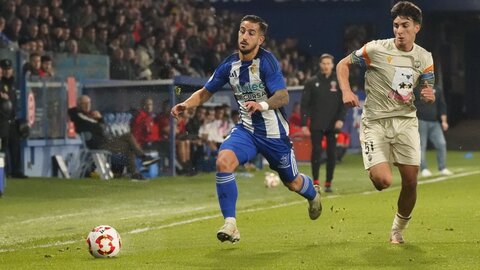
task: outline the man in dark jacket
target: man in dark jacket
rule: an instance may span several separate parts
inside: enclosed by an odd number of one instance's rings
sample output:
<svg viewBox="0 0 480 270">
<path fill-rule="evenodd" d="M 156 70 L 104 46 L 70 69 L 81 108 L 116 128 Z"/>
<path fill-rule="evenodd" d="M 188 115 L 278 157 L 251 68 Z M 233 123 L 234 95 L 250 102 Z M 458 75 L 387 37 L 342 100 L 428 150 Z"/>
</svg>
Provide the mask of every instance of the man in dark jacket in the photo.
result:
<svg viewBox="0 0 480 270">
<path fill-rule="evenodd" d="M 11 109 L 6 119 L 2 120 L 3 123 L 1 127 L 2 131 L 2 141 L 2 148 L 7 154 L 8 165 L 7 168 L 7 173 L 14 178 L 28 178 L 22 171 L 21 158 L 21 143 L 17 118 L 17 95 L 15 87 L 15 80 L 13 74 L 12 62 L 8 59 L 2 59 L 0 62 L 1 71 L 0 93 L 3 102 L 9 102 Z M 9 125 L 4 125 L 7 121 Z"/>
<path fill-rule="evenodd" d="M 314 180 L 314 184 L 318 189 L 319 183 L 319 173 L 322 151 L 321 142 L 324 135 L 327 139 L 327 166 L 325 188 L 325 192 L 332 192 L 331 185 L 334 172 L 336 160 L 336 140 L 335 135 L 342 128 L 346 110 L 343 104 L 342 97 L 342 93 L 338 87 L 338 83 L 336 75 L 333 71 L 334 65 L 334 59 L 332 55 L 328 54 L 322 54 L 319 60 L 320 72 L 306 82 L 302 95 L 301 108 L 302 121 L 301 123 L 303 132 L 311 135 L 312 150 L 311 161 L 312 173 Z M 308 117 L 310 117 L 310 129 L 308 129 L 307 124 Z"/>
<path fill-rule="evenodd" d="M 414 91 L 415 96 L 415 100 L 414 104 L 417 109 L 417 117 L 418 117 L 421 148 L 421 155 L 420 172 L 423 177 L 427 177 L 432 176 L 432 172 L 428 169 L 426 157 L 427 144 L 429 140 L 432 143 L 436 150 L 438 170 L 443 175 L 452 175 L 452 172 L 446 168 L 446 141 L 443 132 L 447 131 L 449 127 L 447 120 L 447 115 L 445 99 L 441 88 L 437 87 L 434 89 L 435 93 L 435 98 L 436 102 L 433 104 L 429 104 L 421 101 L 419 91 Z"/>
<path fill-rule="evenodd" d="M 152 158 L 146 155 L 134 138 L 130 133 L 115 137 L 107 135 L 105 128 L 106 128 L 103 118 L 99 111 L 91 111 L 91 101 L 89 97 L 85 95 L 78 97 L 77 103 L 77 107 L 71 108 L 68 111 L 70 118 L 74 124 L 77 133 L 84 133 L 86 144 L 89 149 L 101 149 L 110 151 L 116 153 L 122 153 L 128 158 L 127 170 L 132 179 L 144 180 L 144 176 L 137 172 L 135 159 L 137 156 L 142 158 L 142 166 L 148 166 L 158 161 L 158 158 Z"/>
</svg>

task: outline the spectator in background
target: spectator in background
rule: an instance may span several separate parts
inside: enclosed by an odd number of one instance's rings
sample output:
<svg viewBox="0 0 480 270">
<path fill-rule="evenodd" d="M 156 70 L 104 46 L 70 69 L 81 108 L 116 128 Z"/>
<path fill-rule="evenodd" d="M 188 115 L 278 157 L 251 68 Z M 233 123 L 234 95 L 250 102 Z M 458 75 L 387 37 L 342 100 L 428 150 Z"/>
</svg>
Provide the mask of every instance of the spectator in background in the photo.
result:
<svg viewBox="0 0 480 270">
<path fill-rule="evenodd" d="M 293 106 L 292 112 L 289 118 L 288 117 L 289 129 L 289 136 L 292 138 L 299 136 L 303 136 L 304 134 L 302 130 L 302 124 L 300 103 L 299 102 L 295 102 Z"/>
<path fill-rule="evenodd" d="M 78 25 L 76 25 L 73 30 L 73 34 L 72 38 L 76 40 L 78 41 L 76 42 L 78 42 L 84 38 L 84 31 L 83 27 L 82 27 Z"/>
<path fill-rule="evenodd" d="M 208 121 L 206 121 L 204 125 L 201 129 L 201 132 L 206 140 L 207 144 L 215 156 L 218 154 L 219 147 L 224 140 L 224 135 L 228 126 L 223 117 L 224 115 L 224 110 L 222 106 L 215 106 L 215 108 L 209 110 L 207 117 Z"/>
<path fill-rule="evenodd" d="M 206 108 L 206 110 L 204 118 L 202 124 L 199 129 L 198 133 L 200 138 L 205 144 L 208 148 L 208 152 L 214 151 L 217 150 L 216 147 L 212 147 L 211 143 L 209 141 L 209 129 L 211 128 L 212 124 L 215 119 L 215 112 L 214 108 L 209 107 L 211 108 Z"/>
<path fill-rule="evenodd" d="M 98 31 L 98 37 L 96 40 L 96 46 L 100 54 L 107 55 L 108 53 L 108 30 L 105 28 L 100 28 Z"/>
<path fill-rule="evenodd" d="M 40 23 L 38 38 L 43 41 L 44 48 L 46 51 L 50 51 L 53 49 L 52 44 L 53 41 L 52 40 L 50 33 L 50 27 L 45 23 L 41 24 Z"/>
<path fill-rule="evenodd" d="M 301 114 L 302 118 L 301 123 L 303 132 L 311 135 L 312 152 L 311 159 L 312 174 L 314 179 L 314 185 L 318 187 L 319 183 L 319 172 L 321 161 L 322 152 L 321 141 L 325 135 L 327 139 L 327 163 L 325 187 L 325 192 L 332 192 L 331 185 L 333 179 L 336 162 L 336 139 L 335 134 L 339 132 L 343 126 L 346 110 L 343 104 L 342 93 L 338 87 L 338 83 L 336 75 L 334 71 L 334 59 L 332 55 L 328 54 L 322 54 L 319 59 L 320 72 L 306 82 L 302 95 L 301 106 L 302 110 Z M 309 116 L 311 118 L 310 127 L 307 127 L 307 122 Z"/>
<path fill-rule="evenodd" d="M 88 148 L 93 149 L 101 149 L 110 151 L 114 153 L 122 153 L 128 158 L 127 171 L 132 179 L 144 180 L 143 175 L 138 172 L 136 168 L 136 156 L 140 157 L 142 160 L 142 165 L 148 166 L 158 161 L 158 158 L 152 158 L 146 155 L 145 154 L 131 133 L 127 133 L 116 137 L 108 136 L 105 130 L 106 127 L 102 116 L 99 111 L 91 111 L 91 101 L 89 97 L 84 95 L 77 98 L 77 107 L 70 108 L 68 111 L 70 118 L 74 123 L 76 132 L 84 135 Z"/>
<path fill-rule="evenodd" d="M 40 54 L 36 53 L 31 53 L 29 57 L 29 62 L 25 63 L 22 69 L 23 70 L 23 74 L 29 76 L 40 76 L 41 72 L 40 70 L 41 68 L 41 58 Z"/>
<path fill-rule="evenodd" d="M 18 10 L 17 15 L 18 18 L 21 19 L 24 24 L 24 25 L 28 25 L 32 23 L 32 19 L 30 17 L 31 11 L 30 6 L 26 4 L 22 4 Z"/>
<path fill-rule="evenodd" d="M 7 3 L 3 3 L 2 8 L 2 17 L 4 17 L 7 22 L 7 23 L 13 21 L 16 17 L 17 6 L 16 5 L 15 0 L 9 0 L 5 2 Z"/>
<path fill-rule="evenodd" d="M 41 24 L 46 24 L 48 25 L 49 23 L 50 11 L 48 6 L 42 6 L 40 9 L 40 14 L 38 19 L 38 23 Z"/>
<path fill-rule="evenodd" d="M 191 157 L 191 142 L 189 134 L 187 133 L 186 126 L 189 120 L 193 117 L 194 111 L 190 110 L 184 114 L 182 118 L 178 119 L 175 132 L 176 134 L 176 140 L 175 142 L 178 160 L 183 168 L 180 172 L 181 174 L 194 175 L 195 173 L 192 166 Z"/>
<path fill-rule="evenodd" d="M 446 168 L 446 154 L 447 156 L 446 141 L 443 132 L 447 131 L 449 127 L 447 120 L 447 115 L 445 99 L 441 88 L 437 87 L 434 89 L 435 93 L 435 98 L 436 102 L 433 104 L 429 104 L 421 101 L 420 95 L 420 91 L 414 91 L 415 97 L 414 103 L 417 110 L 418 123 L 420 136 L 421 152 L 420 174 L 424 177 L 432 176 L 432 172 L 428 168 L 426 154 L 428 140 L 432 143 L 436 150 L 437 163 L 440 174 L 449 176 L 453 174 L 450 170 Z"/>
<path fill-rule="evenodd" d="M 87 2 L 81 6 L 79 12 L 76 12 L 72 14 L 70 22 L 73 25 L 78 25 L 84 28 L 93 25 L 97 20 L 97 16 L 93 9 L 92 5 L 88 4 L 88 2 Z"/>
<path fill-rule="evenodd" d="M 54 27 L 52 31 L 53 32 L 51 38 L 51 50 L 54 52 L 64 52 L 66 48 L 66 45 L 62 37 L 64 30 L 62 27 L 57 27 Z"/>
<path fill-rule="evenodd" d="M 42 57 L 41 55 L 41 60 L 40 77 L 47 77 L 49 78 L 54 77 L 55 74 L 53 66 L 53 62 L 52 58 L 48 55 L 43 55 Z"/>
<path fill-rule="evenodd" d="M 38 38 L 39 29 L 37 23 L 35 22 L 31 22 L 31 23 L 27 25 L 27 29 L 25 33 L 22 36 L 21 34 L 21 39 L 24 41 L 30 41 L 34 40 Z M 21 24 L 24 25 L 24 24 L 25 23 Z"/>
<path fill-rule="evenodd" d="M 66 49 L 68 41 L 69 40 L 71 39 L 70 35 L 71 31 L 66 25 L 64 25 L 60 28 L 62 29 L 61 34 L 60 38 L 59 36 L 58 45 L 59 51 L 57 52 L 65 52 L 67 48 Z M 77 44 L 78 46 L 78 43 Z"/>
<path fill-rule="evenodd" d="M 9 23 L 9 20 L 5 16 L 8 26 L 8 27 L 5 32 L 6 36 L 12 41 L 12 48 L 17 49 L 21 48 L 19 42 L 21 34 L 20 32 L 22 28 L 22 21 L 19 19 L 15 17 Z"/>
<path fill-rule="evenodd" d="M 78 44 L 76 40 L 72 39 L 70 39 L 67 43 L 67 45 L 65 51 L 66 52 L 74 56 L 76 56 L 78 53 Z"/>
<path fill-rule="evenodd" d="M 96 44 L 96 31 L 95 27 L 91 26 L 86 29 L 85 36 L 79 40 L 79 49 L 80 53 L 91 54 L 100 54 L 100 52 L 97 47 Z"/>
<path fill-rule="evenodd" d="M 44 44 L 42 40 L 40 39 L 35 39 L 37 40 L 32 41 L 36 43 L 36 51 L 34 51 L 42 55 L 45 53 Z"/>
<path fill-rule="evenodd" d="M 156 120 L 156 115 L 153 111 L 154 107 L 152 98 L 144 98 L 141 103 L 141 108 L 133 119 L 131 123 L 131 130 L 132 134 L 140 145 L 144 150 L 154 150 L 158 152 L 160 156 L 169 157 L 169 142 L 166 140 L 161 140 L 160 135 L 160 128 L 159 124 Z"/>
<path fill-rule="evenodd" d="M 30 19 L 33 21 L 38 23 L 38 18 L 39 20 L 41 10 L 39 5 L 35 4 L 32 4 L 31 6 L 30 15 Z"/>
<path fill-rule="evenodd" d="M 8 48 L 10 47 L 12 42 L 11 41 L 8 37 L 4 32 L 6 26 L 6 22 L 4 18 L 2 17 L 0 17 L 0 48 Z"/>
<path fill-rule="evenodd" d="M 127 80 L 132 79 L 129 74 L 129 68 L 125 60 L 124 59 L 124 53 L 123 49 L 119 48 L 115 48 L 114 54 L 110 64 L 110 78 L 112 79 Z"/>
<path fill-rule="evenodd" d="M 17 96 L 15 86 L 15 80 L 13 71 L 12 62 L 8 59 L 2 59 L 0 63 L 1 72 L 0 97 L 4 103 L 6 101 L 10 102 L 11 109 L 9 114 L 7 117 L 8 126 L 2 126 L 2 129 L 6 129 L 1 133 L 6 133 L 6 137 L 2 138 L 2 149 L 6 151 L 10 166 L 7 166 L 7 174 L 8 174 L 15 178 L 28 178 L 21 170 L 22 166 L 21 161 L 21 134 L 19 134 L 19 123 L 17 120 Z"/>
<path fill-rule="evenodd" d="M 150 70 L 150 65 L 152 62 L 152 60 L 146 51 L 142 50 L 137 50 L 136 53 L 136 64 L 134 68 L 135 78 L 135 79 L 140 80 L 151 80 L 153 75 L 151 69 Z"/>
<path fill-rule="evenodd" d="M 124 59 L 126 63 L 128 72 L 128 78 L 132 79 L 135 78 L 135 67 L 137 63 L 137 59 L 136 56 L 135 51 L 133 48 L 129 48 L 124 50 Z"/>
<path fill-rule="evenodd" d="M 204 157 L 204 143 L 200 137 L 199 131 L 204 121 L 206 113 L 206 108 L 202 106 L 198 106 L 195 110 L 191 119 L 187 123 L 185 128 L 191 142 L 191 157 L 190 159 L 192 163 L 192 171 L 198 172 Z"/>
</svg>

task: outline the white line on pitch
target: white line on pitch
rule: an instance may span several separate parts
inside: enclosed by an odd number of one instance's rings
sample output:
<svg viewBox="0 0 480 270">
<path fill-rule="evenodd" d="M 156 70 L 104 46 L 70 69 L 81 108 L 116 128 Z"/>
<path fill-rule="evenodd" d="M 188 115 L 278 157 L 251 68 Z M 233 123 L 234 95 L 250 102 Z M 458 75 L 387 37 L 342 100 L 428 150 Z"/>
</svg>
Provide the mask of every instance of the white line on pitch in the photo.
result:
<svg viewBox="0 0 480 270">
<path fill-rule="evenodd" d="M 472 172 L 468 172 L 460 173 L 448 176 L 441 176 L 439 177 L 426 180 L 418 181 L 417 185 L 421 185 L 439 182 L 448 180 L 461 177 L 472 175 L 480 173 L 480 171 L 470 171 Z M 381 191 L 391 191 L 396 190 L 401 188 L 401 186 L 395 186 L 397 187 L 392 187 Z M 379 192 L 375 190 L 374 191 L 370 191 L 364 192 L 361 194 L 368 195 L 374 193 L 375 193 Z"/>
</svg>

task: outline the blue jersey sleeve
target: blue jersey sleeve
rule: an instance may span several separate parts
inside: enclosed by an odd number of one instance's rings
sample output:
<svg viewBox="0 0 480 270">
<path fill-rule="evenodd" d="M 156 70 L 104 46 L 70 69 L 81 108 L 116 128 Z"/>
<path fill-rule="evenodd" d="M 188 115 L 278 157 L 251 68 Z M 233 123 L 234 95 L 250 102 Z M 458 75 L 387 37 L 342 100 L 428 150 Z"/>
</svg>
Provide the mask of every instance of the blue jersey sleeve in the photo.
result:
<svg viewBox="0 0 480 270">
<path fill-rule="evenodd" d="M 220 90 L 223 86 L 229 82 L 229 72 L 228 63 L 230 63 L 225 61 L 219 65 L 216 69 L 214 73 L 209 79 L 205 85 L 205 87 L 210 93 L 214 93 Z"/>
<path fill-rule="evenodd" d="M 263 75 L 264 73 L 263 79 L 265 83 L 267 88 L 271 94 L 279 90 L 286 89 L 286 83 L 279 64 L 276 58 L 271 54 L 266 54 L 264 63 L 263 68 Z"/>
</svg>

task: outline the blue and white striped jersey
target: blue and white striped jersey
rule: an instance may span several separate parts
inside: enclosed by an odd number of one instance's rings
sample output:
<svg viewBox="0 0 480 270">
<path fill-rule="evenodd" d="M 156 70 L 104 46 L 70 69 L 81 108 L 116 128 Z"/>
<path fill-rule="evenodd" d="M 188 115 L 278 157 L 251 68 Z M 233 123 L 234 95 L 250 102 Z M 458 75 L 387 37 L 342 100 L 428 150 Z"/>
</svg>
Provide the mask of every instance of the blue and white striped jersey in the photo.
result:
<svg viewBox="0 0 480 270">
<path fill-rule="evenodd" d="M 286 89 L 286 85 L 278 61 L 272 53 L 262 48 L 260 48 L 257 54 L 252 61 L 241 61 L 238 53 L 235 53 L 225 59 L 217 68 L 212 76 L 204 86 L 209 92 L 214 93 L 219 90 L 227 83 L 231 86 L 238 104 L 240 113 L 241 123 L 245 129 L 256 135 L 268 138 L 284 138 L 288 136 L 289 129 L 284 108 L 255 113 L 250 116 L 244 104 L 247 101 L 253 101 L 258 102 L 265 101 L 275 93 L 275 91 Z"/>
</svg>

